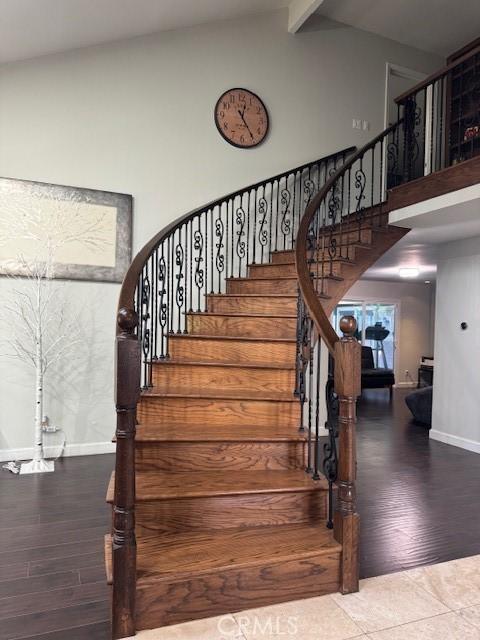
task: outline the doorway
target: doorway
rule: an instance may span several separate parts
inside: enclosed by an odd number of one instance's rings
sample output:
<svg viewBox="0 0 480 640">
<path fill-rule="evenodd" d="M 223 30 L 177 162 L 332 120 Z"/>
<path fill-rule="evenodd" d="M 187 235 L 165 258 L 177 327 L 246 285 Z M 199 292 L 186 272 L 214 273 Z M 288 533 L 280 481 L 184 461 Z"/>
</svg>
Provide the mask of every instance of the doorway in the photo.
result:
<svg viewBox="0 0 480 640">
<path fill-rule="evenodd" d="M 426 78 L 426 74 L 394 64 L 386 62 L 386 80 L 385 103 L 385 128 L 386 128 L 397 121 L 397 106 L 395 102 L 396 98 L 409 89 Z"/>
<path fill-rule="evenodd" d="M 362 345 L 371 347 L 376 368 L 387 368 L 395 371 L 396 335 L 396 327 L 398 320 L 397 304 L 393 303 L 358 301 L 340 301 L 333 313 L 332 323 L 337 333 L 341 334 L 339 326 L 340 320 L 344 315 L 351 315 L 356 319 L 357 325 L 356 337 Z"/>
</svg>

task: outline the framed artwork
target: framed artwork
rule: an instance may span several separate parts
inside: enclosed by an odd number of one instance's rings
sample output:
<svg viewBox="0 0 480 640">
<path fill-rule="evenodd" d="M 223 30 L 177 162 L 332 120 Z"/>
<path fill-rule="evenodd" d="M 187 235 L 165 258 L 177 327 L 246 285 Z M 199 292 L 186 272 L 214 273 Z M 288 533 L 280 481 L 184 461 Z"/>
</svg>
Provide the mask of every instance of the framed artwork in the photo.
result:
<svg viewBox="0 0 480 640">
<path fill-rule="evenodd" d="M 0 178 L 0 274 L 21 276 L 29 275 L 28 263 L 38 262 L 49 264 L 50 273 L 48 277 L 91 281 L 121 282 L 131 262 L 132 226 L 132 195 L 6 178 Z"/>
</svg>

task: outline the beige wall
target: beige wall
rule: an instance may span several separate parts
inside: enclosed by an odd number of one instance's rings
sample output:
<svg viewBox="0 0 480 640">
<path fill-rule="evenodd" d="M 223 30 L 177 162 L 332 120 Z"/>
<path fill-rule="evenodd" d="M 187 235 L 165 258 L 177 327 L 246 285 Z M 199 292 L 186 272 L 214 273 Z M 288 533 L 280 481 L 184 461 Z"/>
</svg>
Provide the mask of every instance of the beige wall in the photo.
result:
<svg viewBox="0 0 480 640">
<path fill-rule="evenodd" d="M 480 374 L 479 370 L 480 352 L 480 236 L 442 245 L 439 250 L 437 284 L 434 387 L 433 392 L 432 425 L 430 436 L 435 439 L 480 453 Z M 460 325 L 464 321 L 468 325 L 466 330 L 462 330 Z"/>
<path fill-rule="evenodd" d="M 395 372 L 397 384 L 404 385 L 409 383 L 416 382 L 418 368 L 421 356 L 433 354 L 433 332 L 432 319 L 434 300 L 432 286 L 423 283 L 403 282 L 392 282 L 368 280 L 359 280 L 345 296 L 345 300 L 364 300 L 368 302 L 396 303 L 399 315 L 399 323 L 397 319 L 396 339 L 397 343 Z M 405 375 L 406 369 L 410 374 L 410 378 Z"/>
<path fill-rule="evenodd" d="M 361 145 L 383 128 L 386 61 L 427 73 L 443 65 L 440 58 L 347 26 L 317 21 L 305 31 L 294 36 L 286 33 L 287 13 L 282 11 L 246 19 L 195 27 L 0 67 L 0 175 L 129 193 L 134 195 L 134 251 L 168 222 L 191 209 L 246 184 L 349 145 Z M 82 308 L 79 318 L 88 339 L 68 375 L 47 383 L 47 394 L 53 399 L 47 410 L 54 422 L 65 427 L 69 443 L 108 443 L 113 431 L 113 337 L 117 284 L 67 283 L 69 297 Z M 213 122 L 213 107 L 220 93 L 231 86 L 245 86 L 261 95 L 271 115 L 271 132 L 266 142 L 256 149 L 243 151 L 226 144 L 217 132 Z M 1 360 L 0 449 L 29 447 L 33 410 L 31 374 Z M 369 120 L 371 131 L 352 130 L 353 117 Z M 0 281 L 0 295 L 5 298 L 6 281 Z M 101 450 L 101 445 L 80 449 L 84 451 Z"/>
</svg>

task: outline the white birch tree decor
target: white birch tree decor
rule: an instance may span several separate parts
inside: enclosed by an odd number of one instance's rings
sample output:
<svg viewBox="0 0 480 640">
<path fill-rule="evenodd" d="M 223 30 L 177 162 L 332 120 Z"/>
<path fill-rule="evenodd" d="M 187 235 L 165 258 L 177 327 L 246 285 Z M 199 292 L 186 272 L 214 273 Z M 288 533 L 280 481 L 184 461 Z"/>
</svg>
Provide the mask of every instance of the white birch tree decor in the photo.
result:
<svg viewBox="0 0 480 640">
<path fill-rule="evenodd" d="M 33 455 L 31 462 L 21 463 L 20 474 L 54 471 L 54 462 L 46 460 L 44 455 L 42 421 L 44 413 L 44 388 L 46 373 L 62 360 L 73 356 L 81 344 L 77 315 L 65 299 L 65 284 L 55 281 L 55 267 L 57 254 L 74 244 L 79 243 L 84 246 L 99 248 L 106 242 L 102 229 L 103 222 L 102 215 L 83 223 L 79 206 L 77 211 L 71 198 L 68 204 L 68 216 L 64 213 L 65 201 L 49 199 L 47 209 L 43 211 L 41 198 L 29 209 L 23 205 L 15 207 L 15 199 L 0 197 L 0 244 L 10 242 L 13 238 L 21 244 L 24 240 L 29 248 L 29 258 L 19 253 L 12 267 L 12 272 L 22 272 L 23 276 L 9 276 L 14 283 L 10 292 L 11 298 L 4 305 L 6 316 L 4 326 L 11 330 L 6 340 L 10 350 L 5 355 L 19 360 L 33 367 L 35 374 L 34 404 Z"/>
</svg>

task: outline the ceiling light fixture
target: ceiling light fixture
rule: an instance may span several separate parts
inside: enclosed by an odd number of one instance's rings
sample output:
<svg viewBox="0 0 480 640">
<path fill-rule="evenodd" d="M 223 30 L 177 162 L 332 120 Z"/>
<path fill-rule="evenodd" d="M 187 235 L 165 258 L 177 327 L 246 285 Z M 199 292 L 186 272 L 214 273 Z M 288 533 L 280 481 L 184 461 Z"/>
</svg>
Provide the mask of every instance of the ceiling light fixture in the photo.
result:
<svg viewBox="0 0 480 640">
<path fill-rule="evenodd" d="M 398 270 L 399 276 L 402 278 L 414 278 L 418 277 L 419 273 L 419 269 L 414 267 L 403 267 Z"/>
</svg>

